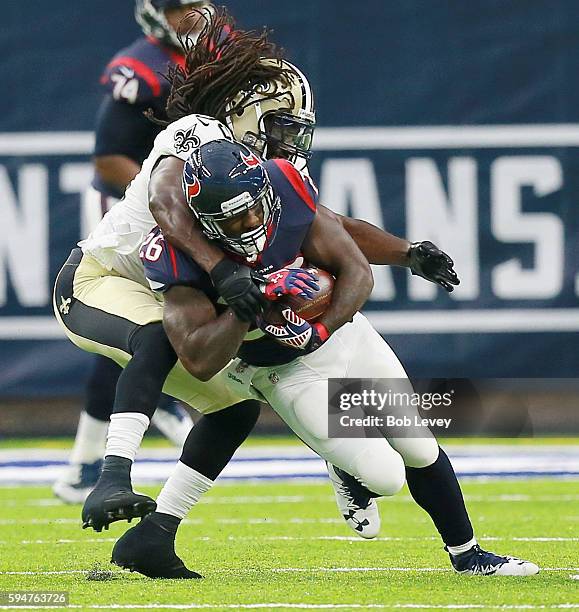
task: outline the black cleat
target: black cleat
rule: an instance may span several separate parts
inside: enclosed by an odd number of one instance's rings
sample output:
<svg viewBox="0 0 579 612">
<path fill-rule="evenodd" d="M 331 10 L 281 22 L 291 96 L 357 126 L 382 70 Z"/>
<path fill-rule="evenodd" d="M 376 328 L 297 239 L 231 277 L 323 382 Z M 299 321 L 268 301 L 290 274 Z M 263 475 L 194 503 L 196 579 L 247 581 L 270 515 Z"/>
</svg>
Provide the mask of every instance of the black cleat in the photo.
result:
<svg viewBox="0 0 579 612">
<path fill-rule="evenodd" d="M 456 572 L 460 574 L 473 575 L 496 576 L 528 576 L 538 574 L 539 568 L 535 563 L 508 556 L 501 556 L 484 550 L 477 544 L 467 551 L 459 555 L 455 556 L 449 554 L 452 565 Z"/>
<path fill-rule="evenodd" d="M 152 520 L 151 516 L 145 518 L 136 526 L 128 530 L 116 543 L 112 552 L 111 563 L 133 572 L 137 572 L 151 578 L 178 579 L 200 579 L 201 575 L 186 568 L 182 560 L 176 555 L 174 546 L 175 534 L 170 532 Z"/>
<path fill-rule="evenodd" d="M 143 517 L 155 511 L 157 502 L 147 496 L 135 493 L 130 488 L 122 488 L 112 483 L 104 484 L 99 482 L 95 488 L 86 499 L 82 511 L 83 530 L 90 527 L 99 533 L 104 529 L 108 530 L 110 524 L 116 521 L 126 520 L 130 523 L 133 518 Z"/>
</svg>

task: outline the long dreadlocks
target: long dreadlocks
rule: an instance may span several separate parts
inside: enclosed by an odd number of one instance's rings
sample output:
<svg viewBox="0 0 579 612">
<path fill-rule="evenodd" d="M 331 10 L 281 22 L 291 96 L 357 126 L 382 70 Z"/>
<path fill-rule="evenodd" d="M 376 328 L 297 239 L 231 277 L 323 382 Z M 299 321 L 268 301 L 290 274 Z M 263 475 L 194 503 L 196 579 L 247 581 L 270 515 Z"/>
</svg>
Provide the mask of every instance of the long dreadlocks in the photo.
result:
<svg viewBox="0 0 579 612">
<path fill-rule="evenodd" d="M 185 57 L 185 67 L 172 66 L 167 77 L 172 85 L 166 108 L 167 116 L 171 122 L 193 113 L 208 115 L 223 121 L 231 115 L 242 112 L 252 95 L 259 92 L 263 100 L 275 98 L 282 94 L 281 89 L 290 85 L 290 69 L 282 63 L 282 50 L 268 40 L 269 32 L 264 29 L 261 33 L 235 29 L 235 21 L 224 6 L 211 11 L 205 9 L 199 10 L 206 22 L 196 42 L 189 36 L 180 37 Z M 261 62 L 265 58 L 279 60 L 275 62 Z"/>
</svg>

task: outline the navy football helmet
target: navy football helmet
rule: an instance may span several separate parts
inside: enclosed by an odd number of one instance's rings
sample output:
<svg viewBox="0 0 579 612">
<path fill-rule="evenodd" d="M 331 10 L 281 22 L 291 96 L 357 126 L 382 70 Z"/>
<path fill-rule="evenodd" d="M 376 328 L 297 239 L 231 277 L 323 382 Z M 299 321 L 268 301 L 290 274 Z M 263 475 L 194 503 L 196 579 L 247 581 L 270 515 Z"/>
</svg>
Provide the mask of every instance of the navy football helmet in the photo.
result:
<svg viewBox="0 0 579 612">
<path fill-rule="evenodd" d="M 136 20 L 141 27 L 145 35 L 154 37 L 164 44 L 180 48 L 180 42 L 177 34 L 173 28 L 169 25 L 165 15 L 165 10 L 186 6 L 192 9 L 201 8 L 208 8 L 212 11 L 212 3 L 208 0 L 136 0 L 135 13 Z"/>
<path fill-rule="evenodd" d="M 210 239 L 219 241 L 227 250 L 244 256 L 249 259 L 254 259 L 266 247 L 269 229 L 275 225 L 281 207 L 279 197 L 275 196 L 266 170 L 262 162 L 249 148 L 242 144 L 223 139 L 209 142 L 194 151 L 185 164 L 183 174 L 183 186 L 188 204 L 200 224 L 205 235 Z M 246 214 L 252 209 L 259 220 L 259 224 L 238 235 L 229 235 L 222 225 L 230 225 L 231 220 Z"/>
</svg>

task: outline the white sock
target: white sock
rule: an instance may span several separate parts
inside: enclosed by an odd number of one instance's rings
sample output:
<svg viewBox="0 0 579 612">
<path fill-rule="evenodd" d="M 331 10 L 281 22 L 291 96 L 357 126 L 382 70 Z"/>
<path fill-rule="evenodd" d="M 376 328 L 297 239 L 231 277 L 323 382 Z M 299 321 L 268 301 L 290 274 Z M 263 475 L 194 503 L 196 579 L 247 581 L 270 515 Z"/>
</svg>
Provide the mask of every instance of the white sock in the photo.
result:
<svg viewBox="0 0 579 612">
<path fill-rule="evenodd" d="M 105 456 L 112 455 L 126 458 L 133 461 L 141 444 L 144 435 L 150 423 L 149 417 L 141 413 L 135 413 L 127 412 L 125 413 L 115 413 L 111 415 L 111 421 L 109 425 Z"/>
<path fill-rule="evenodd" d="M 157 512 L 171 515 L 181 519 L 185 518 L 190 510 L 199 500 L 203 493 L 210 489 L 214 481 L 204 476 L 198 472 L 179 461 L 176 466 L 173 473 L 168 480 L 161 491 L 157 499 Z"/>
<path fill-rule="evenodd" d="M 89 415 L 83 410 L 81 413 L 77 429 L 74 445 L 68 462 L 72 464 L 92 463 L 103 458 L 109 421 L 101 421 Z"/>
<path fill-rule="evenodd" d="M 456 546 L 447 546 L 447 549 L 450 554 L 454 556 L 457 556 L 469 550 L 478 543 L 474 536 L 471 540 L 462 545 Z"/>
</svg>

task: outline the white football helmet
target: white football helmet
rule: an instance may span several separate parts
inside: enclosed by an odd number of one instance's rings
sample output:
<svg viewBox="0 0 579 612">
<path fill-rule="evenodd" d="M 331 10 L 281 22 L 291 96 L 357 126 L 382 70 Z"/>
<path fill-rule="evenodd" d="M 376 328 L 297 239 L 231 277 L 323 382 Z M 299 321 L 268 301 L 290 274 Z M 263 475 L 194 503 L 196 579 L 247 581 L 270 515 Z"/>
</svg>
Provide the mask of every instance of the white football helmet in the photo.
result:
<svg viewBox="0 0 579 612">
<path fill-rule="evenodd" d="M 253 92 L 241 92 L 230 105 L 228 110 L 236 109 L 226 120 L 236 139 L 249 147 L 262 157 L 269 159 L 275 157 L 288 159 L 299 166 L 305 166 L 310 157 L 315 125 L 315 109 L 312 89 L 305 75 L 294 65 L 284 60 L 264 59 L 263 63 L 277 63 L 288 69 L 289 85 L 281 80 L 271 81 L 254 89 Z"/>
</svg>

